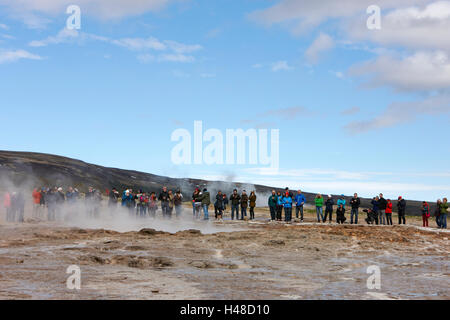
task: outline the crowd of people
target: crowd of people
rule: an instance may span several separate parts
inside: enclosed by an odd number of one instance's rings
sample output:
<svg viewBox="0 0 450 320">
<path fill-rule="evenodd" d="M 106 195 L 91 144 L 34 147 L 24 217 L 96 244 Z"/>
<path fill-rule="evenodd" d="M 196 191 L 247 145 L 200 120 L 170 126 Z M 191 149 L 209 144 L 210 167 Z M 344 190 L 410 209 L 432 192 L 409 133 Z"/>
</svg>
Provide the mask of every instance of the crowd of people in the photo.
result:
<svg viewBox="0 0 450 320">
<path fill-rule="evenodd" d="M 108 207 L 112 213 L 120 206 L 128 211 L 131 216 L 155 218 L 160 207 L 164 219 L 171 219 L 174 211 L 178 219 L 183 213 L 183 202 L 190 200 L 184 199 L 180 189 L 173 191 L 164 186 L 158 195 L 154 192 L 146 192 L 142 190 L 135 192 L 131 189 L 127 189 L 120 193 L 115 187 L 105 192 L 108 199 Z M 81 193 L 75 188 L 69 187 L 65 193 L 62 187 L 34 189 L 32 193 L 33 209 L 33 218 L 44 218 L 46 208 L 48 220 L 53 221 L 60 218 L 63 209 L 69 212 L 74 211 L 76 204 L 80 204 L 80 200 L 84 200 L 87 216 L 94 218 L 98 217 L 103 197 L 100 191 L 90 187 L 82 199 Z M 255 219 L 256 195 L 254 190 L 248 195 L 245 189 L 240 194 L 235 188 L 229 197 L 219 189 L 213 199 L 207 188 L 196 187 L 191 198 L 193 219 L 209 220 L 209 207 L 213 204 L 216 221 L 221 221 L 229 203 L 231 208 L 230 215 L 231 220 L 246 220 L 248 211 L 250 220 Z M 356 192 L 348 203 L 344 195 L 335 200 L 330 194 L 326 199 L 320 194 L 315 195 L 314 203 L 318 223 L 332 222 L 334 211 L 336 214 L 336 223 L 343 224 L 346 220 L 346 206 L 350 208 L 350 224 L 358 224 L 358 217 L 360 213 L 361 200 Z M 267 201 L 272 221 L 282 221 L 284 212 L 284 221 L 288 223 L 292 221 L 292 210 L 295 205 L 295 217 L 303 223 L 306 198 L 300 189 L 295 194 L 287 188 L 282 192 L 273 190 Z M 366 224 L 392 225 L 393 202 L 386 198 L 381 193 L 371 200 L 371 207 L 361 211 L 366 213 Z M 24 222 L 25 197 L 22 192 L 5 192 L 3 204 L 6 210 L 6 220 L 10 222 Z M 447 216 L 449 208 L 447 198 L 438 199 L 434 215 L 437 227 L 447 229 Z M 399 195 L 397 202 L 398 224 L 406 224 L 406 201 Z M 428 228 L 431 215 L 429 203 L 423 201 L 421 208 L 423 226 Z"/>
</svg>

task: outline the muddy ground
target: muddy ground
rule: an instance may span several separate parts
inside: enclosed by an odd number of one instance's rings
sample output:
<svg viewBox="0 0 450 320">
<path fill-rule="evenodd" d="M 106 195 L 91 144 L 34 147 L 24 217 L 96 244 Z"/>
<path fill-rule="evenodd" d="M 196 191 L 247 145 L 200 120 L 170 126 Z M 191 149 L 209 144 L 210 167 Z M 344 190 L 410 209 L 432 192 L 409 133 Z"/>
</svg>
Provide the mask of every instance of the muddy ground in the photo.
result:
<svg viewBox="0 0 450 320">
<path fill-rule="evenodd" d="M 313 215 L 308 213 L 305 223 L 267 223 L 267 210 L 258 210 L 257 221 L 191 222 L 185 226 L 190 230 L 166 232 L 155 230 L 165 228 L 151 219 L 140 221 L 139 228 L 127 232 L 71 226 L 63 222 L 49 222 L 29 219 L 23 224 L 0 222 L 0 299 L 450 299 L 449 233 L 432 228 L 420 228 L 418 219 L 410 219 L 407 226 L 384 226 L 321 224 L 314 223 Z M 81 290 L 68 290 L 66 284 L 68 276 L 66 269 L 71 265 L 79 265 L 81 272 Z M 381 290 L 367 289 L 367 266 L 378 265 L 381 271 Z M 184 225 L 179 221 L 166 224 Z"/>
</svg>

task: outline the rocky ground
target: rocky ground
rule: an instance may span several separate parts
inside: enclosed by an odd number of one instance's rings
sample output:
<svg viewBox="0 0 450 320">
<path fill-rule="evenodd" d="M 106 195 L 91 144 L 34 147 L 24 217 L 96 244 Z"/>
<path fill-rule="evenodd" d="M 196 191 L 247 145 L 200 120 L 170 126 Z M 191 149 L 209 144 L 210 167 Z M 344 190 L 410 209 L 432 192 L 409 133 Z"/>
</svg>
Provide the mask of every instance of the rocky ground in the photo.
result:
<svg viewBox="0 0 450 320">
<path fill-rule="evenodd" d="M 258 210 L 256 221 L 190 222 L 188 230 L 167 232 L 155 230 L 158 224 L 150 219 L 143 221 L 138 230 L 124 232 L 69 226 L 65 223 L 40 221 L 29 219 L 23 224 L 0 223 L 0 299 L 383 299 L 450 299 L 449 232 L 431 228 L 420 228 L 418 219 L 409 219 L 407 226 L 384 226 L 321 224 L 314 223 L 313 215 L 308 212 L 305 223 L 267 223 L 267 210 Z M 70 290 L 66 288 L 67 269 L 72 264 L 81 268 L 81 290 Z M 381 274 L 381 290 L 367 289 L 367 268 L 372 265 L 380 266 Z"/>
</svg>

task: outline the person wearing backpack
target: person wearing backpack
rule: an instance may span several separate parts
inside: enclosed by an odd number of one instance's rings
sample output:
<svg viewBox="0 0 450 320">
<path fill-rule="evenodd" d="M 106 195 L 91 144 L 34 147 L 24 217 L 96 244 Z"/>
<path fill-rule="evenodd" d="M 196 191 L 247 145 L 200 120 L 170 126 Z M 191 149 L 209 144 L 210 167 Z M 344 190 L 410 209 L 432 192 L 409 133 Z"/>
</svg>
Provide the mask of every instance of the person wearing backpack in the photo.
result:
<svg viewBox="0 0 450 320">
<path fill-rule="evenodd" d="M 392 200 L 388 199 L 386 205 L 386 207 L 385 212 L 387 225 L 393 225 L 392 220 L 392 210 L 393 206 L 391 201 Z"/>
</svg>

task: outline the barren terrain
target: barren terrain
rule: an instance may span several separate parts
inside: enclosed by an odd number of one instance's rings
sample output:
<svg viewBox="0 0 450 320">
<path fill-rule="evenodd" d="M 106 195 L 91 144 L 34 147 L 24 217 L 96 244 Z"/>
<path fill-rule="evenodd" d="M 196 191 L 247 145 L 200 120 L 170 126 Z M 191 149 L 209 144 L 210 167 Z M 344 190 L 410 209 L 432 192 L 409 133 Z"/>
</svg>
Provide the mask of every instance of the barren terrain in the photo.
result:
<svg viewBox="0 0 450 320">
<path fill-rule="evenodd" d="M 232 221 L 216 222 L 192 221 L 191 213 L 187 208 L 184 220 L 164 221 L 147 219 L 138 220 L 125 231 L 111 224 L 111 230 L 97 229 L 98 220 L 81 227 L 73 227 L 70 222 L 48 222 L 28 218 L 25 224 L 0 222 L 0 299 L 450 299 L 449 232 L 431 228 L 420 228 L 418 220 L 409 220 L 410 226 L 384 226 L 321 224 L 314 223 L 313 215 L 308 212 L 306 222 L 289 224 L 267 222 L 267 209 L 257 210 L 257 221 Z M 78 265 L 81 270 L 81 290 L 68 290 L 66 268 L 71 265 Z M 381 290 L 369 290 L 366 285 L 369 265 L 378 265 L 381 271 Z"/>
</svg>

